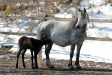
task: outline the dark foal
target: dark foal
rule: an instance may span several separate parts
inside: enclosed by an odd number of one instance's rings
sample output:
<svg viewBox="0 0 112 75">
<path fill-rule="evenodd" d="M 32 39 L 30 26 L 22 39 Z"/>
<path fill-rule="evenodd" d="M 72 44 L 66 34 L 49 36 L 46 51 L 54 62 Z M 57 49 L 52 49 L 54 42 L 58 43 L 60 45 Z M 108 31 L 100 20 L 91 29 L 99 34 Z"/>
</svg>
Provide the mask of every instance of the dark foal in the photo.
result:
<svg viewBox="0 0 112 75">
<path fill-rule="evenodd" d="M 32 38 L 29 38 L 25 36 L 24 36 L 20 38 L 18 42 L 19 46 L 19 50 L 17 55 L 17 59 L 16 68 L 18 68 L 18 59 L 20 55 L 21 51 L 22 53 L 22 59 L 24 68 L 26 68 L 24 61 L 24 55 L 27 49 L 30 49 L 31 53 L 32 67 L 32 69 L 37 68 L 38 68 L 37 61 L 37 55 L 41 49 L 42 47 L 45 43 L 43 41 Z M 33 65 L 33 52 L 34 50 L 35 64 L 36 65 Z"/>
</svg>

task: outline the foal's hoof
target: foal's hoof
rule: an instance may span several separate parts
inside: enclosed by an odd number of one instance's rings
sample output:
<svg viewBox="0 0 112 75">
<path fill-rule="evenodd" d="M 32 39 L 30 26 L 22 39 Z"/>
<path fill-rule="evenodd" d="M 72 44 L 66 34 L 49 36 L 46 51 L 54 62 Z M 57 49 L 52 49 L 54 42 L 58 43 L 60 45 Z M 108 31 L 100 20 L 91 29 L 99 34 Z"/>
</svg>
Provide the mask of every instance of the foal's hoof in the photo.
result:
<svg viewBox="0 0 112 75">
<path fill-rule="evenodd" d="M 16 63 L 16 68 L 18 68 L 18 65 Z"/>
</svg>

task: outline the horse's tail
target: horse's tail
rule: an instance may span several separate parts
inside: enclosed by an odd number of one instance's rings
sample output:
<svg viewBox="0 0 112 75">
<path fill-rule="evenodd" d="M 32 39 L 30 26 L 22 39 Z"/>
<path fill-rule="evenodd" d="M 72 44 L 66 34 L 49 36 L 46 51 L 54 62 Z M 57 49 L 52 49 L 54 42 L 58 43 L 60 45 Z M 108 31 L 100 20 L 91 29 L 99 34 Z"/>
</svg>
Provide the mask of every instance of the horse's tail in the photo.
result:
<svg viewBox="0 0 112 75">
<path fill-rule="evenodd" d="M 40 40 L 41 39 L 40 34 L 40 29 L 39 28 L 42 24 L 42 22 L 38 24 L 37 35 L 37 39 Z"/>
<path fill-rule="evenodd" d="M 41 23 L 48 20 L 47 19 L 45 16 L 41 22 L 40 20 L 36 26 L 41 25 L 39 24 L 43 24 Z"/>
<path fill-rule="evenodd" d="M 35 25 L 37 26 L 42 22 L 40 21 Z"/>
<path fill-rule="evenodd" d="M 44 21 L 48 21 L 47 20 L 48 15 L 45 15 L 44 19 L 43 17 Z"/>
</svg>

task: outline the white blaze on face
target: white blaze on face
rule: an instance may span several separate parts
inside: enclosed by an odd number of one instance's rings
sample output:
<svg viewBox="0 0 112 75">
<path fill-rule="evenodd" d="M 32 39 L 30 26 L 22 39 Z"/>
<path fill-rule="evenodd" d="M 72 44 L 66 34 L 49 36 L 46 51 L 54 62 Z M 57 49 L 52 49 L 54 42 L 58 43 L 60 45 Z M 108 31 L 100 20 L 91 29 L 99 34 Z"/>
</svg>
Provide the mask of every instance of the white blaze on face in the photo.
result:
<svg viewBox="0 0 112 75">
<path fill-rule="evenodd" d="M 78 21 L 76 25 L 77 28 L 77 26 L 81 27 L 82 23 L 83 20 L 81 11 L 79 11 L 78 16 Z"/>
<path fill-rule="evenodd" d="M 87 24 L 88 20 L 88 16 L 85 9 L 82 11 L 79 9 L 78 16 L 78 21 L 76 25 L 76 27 L 81 27 L 85 24 Z"/>
</svg>

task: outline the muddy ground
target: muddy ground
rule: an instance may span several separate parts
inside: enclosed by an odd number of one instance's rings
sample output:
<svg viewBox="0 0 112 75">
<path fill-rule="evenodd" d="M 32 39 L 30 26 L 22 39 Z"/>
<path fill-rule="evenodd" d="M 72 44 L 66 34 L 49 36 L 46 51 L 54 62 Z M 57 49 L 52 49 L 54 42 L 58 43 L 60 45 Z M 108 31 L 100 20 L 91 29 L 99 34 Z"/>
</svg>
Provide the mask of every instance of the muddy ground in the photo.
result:
<svg viewBox="0 0 112 75">
<path fill-rule="evenodd" d="M 67 66 L 68 64 L 68 60 L 53 60 L 53 59 L 51 60 L 53 65 L 56 67 L 53 69 L 46 68 L 48 67 L 46 65 L 45 62 L 47 60 L 43 59 L 42 62 L 42 67 L 38 69 L 31 69 L 31 62 L 30 57 L 29 55 L 25 55 L 25 59 L 26 69 L 23 68 L 21 58 L 20 56 L 19 64 L 19 68 L 17 70 L 16 67 L 16 54 L 13 54 L 8 51 L 8 49 L 12 48 L 10 47 L 4 47 L 0 48 L 0 75 L 112 75 L 112 64 L 110 63 L 95 62 L 91 61 L 80 61 L 80 64 L 82 68 L 81 70 L 77 70 L 75 69 L 72 71 L 69 70 Z M 75 61 L 73 61 L 73 64 L 75 68 Z"/>
</svg>

